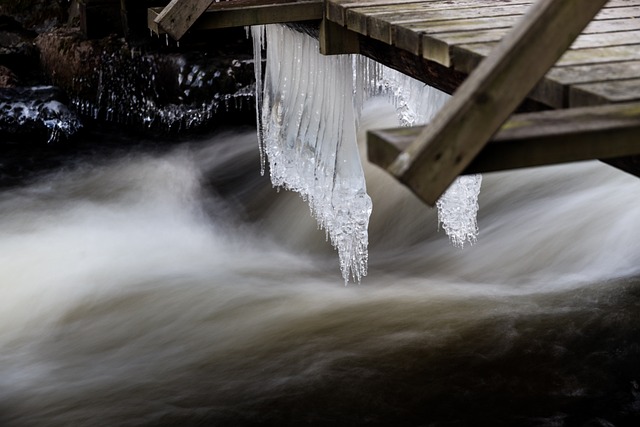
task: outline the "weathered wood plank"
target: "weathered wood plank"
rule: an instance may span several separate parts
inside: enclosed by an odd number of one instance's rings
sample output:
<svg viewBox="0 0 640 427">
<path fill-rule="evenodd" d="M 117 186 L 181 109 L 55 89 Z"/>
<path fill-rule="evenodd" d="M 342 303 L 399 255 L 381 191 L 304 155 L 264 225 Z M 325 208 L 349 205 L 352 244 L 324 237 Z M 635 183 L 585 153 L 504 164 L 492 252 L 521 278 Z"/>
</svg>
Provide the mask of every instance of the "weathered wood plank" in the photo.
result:
<svg viewBox="0 0 640 427">
<path fill-rule="evenodd" d="M 635 78 L 624 80 L 606 81 L 594 83 L 572 85 L 569 89 L 569 105 L 594 105 L 635 101 L 640 99 L 640 79 L 637 74 Z M 638 138 L 640 141 L 640 134 Z"/>
<path fill-rule="evenodd" d="M 346 26 L 346 12 L 350 9 L 363 7 L 396 4 L 421 3 L 425 1 L 425 0 L 328 0 L 326 6 L 326 15 L 329 20 L 343 26 Z M 426 0 L 429 1 L 434 1 L 432 0 Z"/>
<path fill-rule="evenodd" d="M 622 31 L 598 33 L 584 33 L 579 36 L 571 46 L 570 49 L 577 49 L 599 47 L 628 45 L 640 43 L 640 29 L 638 30 Z M 478 43 L 486 43 L 499 42 L 509 30 L 508 28 L 501 28 L 478 31 L 469 31 L 445 33 L 439 34 L 435 36 L 425 35 L 429 40 L 435 38 L 438 43 L 448 47 L 455 45 Z M 423 48 L 428 45 L 430 41 L 425 42 L 423 37 Z M 423 54 L 424 58 L 431 59 L 424 54 Z"/>
<path fill-rule="evenodd" d="M 421 54 L 422 50 L 422 39 L 424 35 L 432 34 L 437 39 L 437 34 L 451 32 L 474 31 L 488 30 L 495 28 L 511 29 L 518 21 L 522 19 L 522 15 L 506 16 L 470 19 L 433 21 L 429 23 L 410 23 L 398 25 L 393 25 L 391 30 L 392 38 L 392 43 L 399 48 L 407 50 L 417 55 Z"/>
<path fill-rule="evenodd" d="M 455 178 L 464 170 L 495 132 L 534 86 L 565 51 L 606 2 L 605 0 L 591 0 L 587 3 L 577 0 L 541 0 L 534 4 L 523 20 L 479 66 L 460 87 L 453 97 L 413 143 L 389 166 L 388 171 L 411 189 L 416 195 L 432 206 Z"/>
<path fill-rule="evenodd" d="M 357 33 L 349 31 L 344 27 L 337 24 L 327 19 L 323 19 L 321 22 L 319 34 L 319 45 L 320 53 L 324 55 L 352 54 L 359 53 L 360 49 L 359 38 Z"/>
<path fill-rule="evenodd" d="M 347 10 L 347 19 L 350 15 L 358 15 L 387 21 L 396 25 L 419 23 L 426 23 L 437 20 L 456 20 L 462 18 L 484 17 L 514 15 L 522 15 L 534 1 L 528 0 L 506 0 L 489 2 L 464 0 L 459 0 L 454 2 L 431 2 L 427 1 L 420 3 L 386 6 L 377 6 Z M 605 7 L 596 15 L 595 20 L 605 20 L 625 18 L 637 18 L 639 2 L 633 0 L 634 4 L 616 7 Z"/>
<path fill-rule="evenodd" d="M 176 40 L 180 39 L 213 2 L 213 0 L 172 0 L 155 19 L 157 26 Z"/>
<path fill-rule="evenodd" d="M 579 103 L 575 98 L 571 103 L 569 94 L 572 85 L 608 81 L 632 79 L 640 76 L 640 62 L 636 61 L 628 62 L 620 62 L 561 67 L 554 67 L 547 74 L 536 86 L 528 96 L 533 99 L 555 108 L 565 108 L 571 106 L 598 105 L 603 103 L 600 96 L 591 92 L 581 92 Z M 587 98 L 595 98 L 590 100 Z"/>
<path fill-rule="evenodd" d="M 590 83 L 608 80 L 630 79 L 640 76 L 640 61 L 629 61 L 627 62 L 620 62 L 559 67 L 553 67 L 545 77 L 545 79 L 554 81 L 559 84 L 568 86 L 574 84 Z"/>
<path fill-rule="evenodd" d="M 499 2 L 488 0 L 461 0 L 454 2 L 427 2 L 385 6 L 353 8 L 346 11 L 346 26 L 354 31 L 377 38 L 373 33 L 368 30 L 368 26 L 374 24 L 382 27 L 384 24 L 388 29 L 393 25 L 418 20 L 425 22 L 486 16 L 495 16 L 507 14 L 522 14 L 526 8 L 531 4 L 531 0 L 508 0 Z M 383 41 L 386 39 L 378 39 Z"/>
<path fill-rule="evenodd" d="M 640 103 L 626 104 L 521 114 L 513 116 L 503 125 L 499 131 L 462 173 L 480 173 L 594 159 L 606 159 L 640 154 Z M 367 148 L 369 160 L 383 168 L 387 168 L 415 139 L 423 130 L 423 126 L 408 128 L 401 128 L 371 131 L 367 136 Z"/>
<path fill-rule="evenodd" d="M 400 11 L 392 13 L 376 15 L 360 15 L 356 13 L 347 14 L 347 26 L 351 29 L 392 44 L 393 36 L 393 28 L 407 22 L 415 21 L 417 16 L 421 17 L 420 22 L 426 26 L 428 22 L 443 21 L 453 21 L 470 20 L 480 18 L 488 18 L 515 15 L 522 15 L 530 7 L 530 3 L 518 3 L 505 6 L 496 6 L 496 2 L 485 2 L 478 0 L 474 6 L 434 9 L 427 9 L 411 11 Z"/>
<path fill-rule="evenodd" d="M 331 0 L 327 2 L 327 18 L 340 25 L 347 26 L 347 21 L 346 16 L 350 13 L 357 13 L 361 15 L 374 15 L 380 13 L 386 13 L 391 10 L 413 10 L 417 12 L 428 12 L 431 10 L 450 9 L 468 7 L 474 7 L 474 3 L 478 3 L 471 0 Z M 611 0 L 604 8 L 615 7 L 635 6 L 640 5 L 640 1 L 636 0 Z M 532 0 L 495 0 L 491 3 L 495 6 L 499 5 L 532 3 Z M 422 16 L 418 14 L 415 16 Z"/>
<path fill-rule="evenodd" d="M 484 37 L 481 42 L 499 41 L 513 26 L 522 17 L 518 15 L 471 19 L 448 20 L 425 22 L 395 23 L 391 25 L 391 42 L 398 47 L 417 54 L 429 55 L 433 54 L 435 58 L 447 58 L 447 54 L 442 50 L 445 44 L 443 40 L 447 34 L 477 33 L 480 37 Z M 613 19 L 600 19 L 596 17 L 583 31 L 583 34 L 591 34 L 640 30 L 640 19 L 631 18 Z M 640 14 L 640 8 L 634 8 L 636 14 Z M 467 43 L 476 42 L 471 40 Z"/>
<path fill-rule="evenodd" d="M 632 45 L 610 46 L 569 50 L 562 55 L 555 65 L 558 67 L 574 65 L 579 65 L 605 63 L 640 60 L 640 44 L 634 44 Z M 477 64 L 477 58 L 481 58 L 490 54 L 498 45 L 498 43 L 477 43 L 473 44 L 456 45 L 452 47 L 453 53 L 457 61 L 455 65 L 458 70 L 464 72 L 471 72 Z M 466 56 L 470 56 L 468 60 L 461 60 Z"/>
</svg>

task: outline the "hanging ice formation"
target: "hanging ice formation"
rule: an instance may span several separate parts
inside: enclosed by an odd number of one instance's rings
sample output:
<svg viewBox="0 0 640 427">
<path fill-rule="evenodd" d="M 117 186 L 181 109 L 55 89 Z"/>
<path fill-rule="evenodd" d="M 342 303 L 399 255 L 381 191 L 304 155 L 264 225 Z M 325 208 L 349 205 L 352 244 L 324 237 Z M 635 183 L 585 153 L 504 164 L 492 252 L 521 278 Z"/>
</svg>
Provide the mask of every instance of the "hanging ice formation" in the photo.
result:
<svg viewBox="0 0 640 427">
<path fill-rule="evenodd" d="M 372 205 L 368 195 L 356 141 L 356 122 L 364 101 L 373 96 L 386 96 L 395 105 L 402 125 L 413 125 L 427 122 L 444 103 L 449 96 L 413 79 L 364 57 L 347 55 L 325 56 L 319 54 L 318 40 L 282 25 L 251 26 L 254 48 L 258 134 L 263 174 L 268 160 L 272 185 L 298 192 L 309 204 L 312 213 L 339 254 L 340 265 L 345 284 L 351 278 L 359 282 L 367 272 L 368 223 Z M 438 203 L 440 220 L 455 245 L 462 246 L 466 240 L 474 242 L 477 230 L 475 217 L 480 180 L 480 176 L 456 181 Z M 266 49 L 266 69 L 262 72 L 262 51 Z M 462 217 L 472 213 L 473 218 Z"/>
<path fill-rule="evenodd" d="M 363 56 L 354 56 L 355 103 L 358 112 L 365 100 L 374 96 L 384 96 L 394 105 L 402 126 L 420 125 L 428 123 L 450 97 L 446 94 L 406 75 L 378 63 Z M 439 221 L 454 246 L 463 248 L 466 242 L 473 244 L 477 241 L 478 228 L 477 224 L 478 200 L 482 178 L 482 174 L 459 176 L 436 203 Z"/>
</svg>

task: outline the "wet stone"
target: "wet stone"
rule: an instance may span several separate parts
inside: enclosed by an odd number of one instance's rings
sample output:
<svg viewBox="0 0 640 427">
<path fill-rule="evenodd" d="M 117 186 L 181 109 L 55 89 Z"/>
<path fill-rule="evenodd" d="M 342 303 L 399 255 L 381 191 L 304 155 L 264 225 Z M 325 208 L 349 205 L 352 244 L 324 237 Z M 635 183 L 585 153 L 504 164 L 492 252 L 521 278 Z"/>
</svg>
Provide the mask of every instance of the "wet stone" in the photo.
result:
<svg viewBox="0 0 640 427">
<path fill-rule="evenodd" d="M 71 139 L 82 127 L 80 120 L 68 107 L 66 97 L 59 89 L 51 86 L 30 87 L 0 88 L 0 135 L 3 139 L 27 141 L 33 143 L 55 143 Z"/>
</svg>

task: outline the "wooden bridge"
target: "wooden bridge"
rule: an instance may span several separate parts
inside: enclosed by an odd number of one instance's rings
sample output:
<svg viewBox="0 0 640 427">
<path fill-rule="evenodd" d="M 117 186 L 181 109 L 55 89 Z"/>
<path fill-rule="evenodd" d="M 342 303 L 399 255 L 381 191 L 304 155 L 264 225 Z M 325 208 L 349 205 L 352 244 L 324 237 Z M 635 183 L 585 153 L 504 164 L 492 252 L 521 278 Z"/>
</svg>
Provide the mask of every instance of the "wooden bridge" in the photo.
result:
<svg viewBox="0 0 640 427">
<path fill-rule="evenodd" d="M 459 174 L 481 172 L 591 159 L 601 159 L 638 175 L 640 148 L 640 0 L 233 0 L 217 3 L 207 0 L 174 0 L 165 7 L 148 9 L 148 26 L 152 31 L 179 39 L 186 33 L 235 26 L 306 21 L 320 27 L 320 45 L 322 54 L 360 53 L 454 95 L 428 126 L 372 131 L 368 137 L 369 158 L 400 180 L 422 199 L 432 205 Z M 523 105 L 534 112 L 518 112 Z"/>
</svg>

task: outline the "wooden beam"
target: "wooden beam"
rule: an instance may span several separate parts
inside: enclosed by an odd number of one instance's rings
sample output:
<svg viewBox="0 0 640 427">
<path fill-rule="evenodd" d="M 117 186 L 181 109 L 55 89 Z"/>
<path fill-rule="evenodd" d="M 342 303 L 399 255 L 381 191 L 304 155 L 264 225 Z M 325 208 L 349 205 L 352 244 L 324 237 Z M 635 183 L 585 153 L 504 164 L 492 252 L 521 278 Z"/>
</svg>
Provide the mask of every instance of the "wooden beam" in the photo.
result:
<svg viewBox="0 0 640 427">
<path fill-rule="evenodd" d="M 595 159 L 613 159 L 624 156 L 640 155 L 640 103 L 631 103 L 520 114 L 511 117 L 471 163 L 464 169 L 463 173 L 479 173 Z M 368 132 L 367 142 L 368 156 L 371 162 L 385 168 L 392 164 L 408 145 L 424 130 L 424 126 L 372 131 Z"/>
<path fill-rule="evenodd" d="M 233 0 L 223 2 L 213 3 L 190 28 L 197 31 L 257 25 L 314 20 L 320 20 L 323 16 L 323 0 Z M 148 24 L 150 29 L 158 34 L 164 33 L 163 29 L 157 24 L 158 8 L 149 8 Z"/>
<path fill-rule="evenodd" d="M 319 36 L 320 53 L 324 55 L 351 54 L 360 53 L 359 35 L 356 33 L 351 31 L 344 27 L 332 22 L 325 18 L 321 22 Z"/>
<path fill-rule="evenodd" d="M 213 2 L 213 0 L 172 0 L 157 16 L 154 21 L 160 29 L 167 33 L 176 40 L 179 40 L 191 27 L 195 22 L 207 9 Z"/>
<path fill-rule="evenodd" d="M 454 180 L 470 163 L 535 85 L 562 55 L 584 28 L 608 0 L 539 0 L 516 26 L 466 80 L 429 126 L 425 127 L 416 140 L 388 167 L 388 171 L 411 189 L 414 193 L 428 204 L 433 205 Z"/>
</svg>

